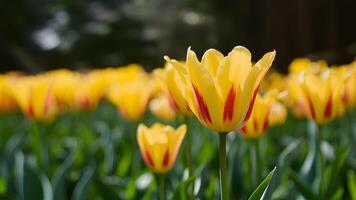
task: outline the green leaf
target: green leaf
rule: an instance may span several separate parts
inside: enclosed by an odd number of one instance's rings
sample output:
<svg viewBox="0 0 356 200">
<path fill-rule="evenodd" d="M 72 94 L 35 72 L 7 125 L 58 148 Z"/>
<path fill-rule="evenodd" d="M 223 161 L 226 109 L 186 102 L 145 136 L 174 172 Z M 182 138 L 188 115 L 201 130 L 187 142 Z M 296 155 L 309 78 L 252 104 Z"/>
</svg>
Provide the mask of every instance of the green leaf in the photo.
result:
<svg viewBox="0 0 356 200">
<path fill-rule="evenodd" d="M 290 171 L 290 177 L 293 181 L 296 186 L 301 194 L 307 199 L 310 200 L 316 200 L 318 199 L 316 194 L 312 191 L 311 186 L 303 179 L 298 176 L 294 171 Z"/>
<path fill-rule="evenodd" d="M 7 191 L 7 185 L 5 181 L 1 176 L 0 178 L 0 195 L 3 194 L 5 194 Z"/>
<path fill-rule="evenodd" d="M 356 176 L 354 171 L 349 171 L 347 181 L 348 188 L 350 195 L 351 199 L 354 200 L 356 199 Z"/>
<path fill-rule="evenodd" d="M 22 152 L 17 152 L 15 156 L 16 170 L 15 168 L 16 178 L 17 192 L 19 195 L 21 200 L 34 199 L 45 199 L 52 200 L 53 196 L 52 187 L 48 178 L 43 172 L 35 168 L 35 164 L 27 161 L 24 156 Z"/>
<path fill-rule="evenodd" d="M 340 176 L 342 172 L 342 170 L 341 170 L 345 163 L 348 153 L 350 149 L 350 145 L 348 145 L 343 148 L 337 153 L 337 157 L 335 159 L 332 163 L 331 169 L 330 176 L 327 183 L 327 188 L 326 193 L 327 191 L 327 196 L 330 196 L 334 194 L 338 184 L 340 183 Z"/>
<path fill-rule="evenodd" d="M 308 133 L 309 139 L 308 154 L 301 168 L 300 174 L 301 173 L 304 177 L 308 177 L 310 181 L 311 180 L 314 178 L 310 177 L 317 172 L 315 172 L 316 158 L 318 153 L 317 140 L 317 136 L 318 132 L 316 124 L 311 121 L 308 121 Z"/>
<path fill-rule="evenodd" d="M 268 188 L 271 182 L 272 177 L 273 177 L 276 170 L 276 166 L 266 177 L 260 184 L 252 194 L 249 198 L 249 200 L 266 200 L 269 198 L 265 198 L 266 194 L 266 193 L 270 193 L 273 191 L 268 191 Z M 270 196 L 272 195 L 267 195 Z"/>
<path fill-rule="evenodd" d="M 92 178 L 94 177 L 97 166 L 96 162 L 93 160 L 92 160 L 89 165 L 85 168 L 81 177 L 79 181 L 75 187 L 74 190 L 72 198 L 74 200 L 82 200 L 87 199 L 86 193 L 87 194 L 88 194 L 87 189 L 89 185 Z"/>
<path fill-rule="evenodd" d="M 67 199 L 66 182 L 68 181 L 66 181 L 69 174 L 72 166 L 74 162 L 74 155 L 72 152 L 58 168 L 55 173 L 52 180 L 53 184 L 54 192 L 54 199 L 57 200 L 63 200 Z"/>
<path fill-rule="evenodd" d="M 333 195 L 332 194 L 331 200 L 341 200 L 344 192 L 344 189 L 341 187 L 339 187 Z"/>
<path fill-rule="evenodd" d="M 111 188 L 110 185 L 107 185 L 105 184 L 101 181 L 96 181 L 96 187 L 98 190 L 100 194 L 103 199 L 117 200 L 121 200 L 120 199 L 117 193 L 116 194 L 117 188 Z"/>
</svg>

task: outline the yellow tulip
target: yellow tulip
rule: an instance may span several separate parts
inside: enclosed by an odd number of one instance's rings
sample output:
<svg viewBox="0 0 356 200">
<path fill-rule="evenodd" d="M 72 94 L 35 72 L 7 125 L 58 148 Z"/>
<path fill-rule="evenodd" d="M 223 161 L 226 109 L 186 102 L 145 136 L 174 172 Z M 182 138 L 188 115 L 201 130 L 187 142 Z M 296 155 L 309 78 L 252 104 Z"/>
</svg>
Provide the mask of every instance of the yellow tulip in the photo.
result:
<svg viewBox="0 0 356 200">
<path fill-rule="evenodd" d="M 286 106 L 278 101 L 274 102 L 270 111 L 269 116 L 269 122 L 270 126 L 276 125 L 280 125 L 284 123 L 287 117 L 287 113 L 288 114 Z"/>
<path fill-rule="evenodd" d="M 116 105 L 121 114 L 125 117 L 130 120 L 136 121 L 140 119 L 144 114 L 146 110 L 149 100 L 154 89 L 154 83 L 151 78 L 146 74 L 142 74 L 139 77 L 125 83 L 117 83 L 112 86 L 108 93 L 108 97 L 111 102 Z"/>
<path fill-rule="evenodd" d="M 350 65 L 346 66 L 342 66 L 340 67 L 334 68 L 335 75 L 340 76 L 345 79 L 345 84 L 344 88 L 342 92 L 342 98 L 345 105 L 349 108 L 353 108 L 356 104 L 356 61 Z"/>
<path fill-rule="evenodd" d="M 267 73 L 266 77 L 264 78 L 262 82 L 261 89 L 263 91 L 276 90 L 279 92 L 281 92 L 287 90 L 286 81 L 286 79 L 284 75 L 279 73 L 275 71 L 270 72 L 272 73 Z"/>
<path fill-rule="evenodd" d="M 166 55 L 165 59 L 173 65 L 183 79 L 184 86 L 181 89 L 187 102 L 189 107 L 202 124 L 209 128 L 218 132 L 229 132 L 242 125 L 250 116 L 260 83 L 273 62 L 275 55 L 275 50 L 264 55 L 256 64 L 252 65 L 251 58 L 251 53 L 245 47 L 237 46 L 226 56 L 214 49 L 210 49 L 205 52 L 200 63 L 196 55 L 189 47 L 187 54 L 186 63 L 185 65 L 170 59 Z"/>
<path fill-rule="evenodd" d="M 68 70 L 64 69 L 59 70 L 51 71 L 46 75 L 52 80 L 53 80 L 52 85 L 52 87 L 59 111 L 66 111 L 71 110 L 77 108 L 76 101 L 76 97 L 78 90 L 76 86 L 79 84 L 79 73 L 72 72 Z"/>
<path fill-rule="evenodd" d="M 261 136 L 266 131 L 269 126 L 270 122 L 270 112 L 274 103 L 275 103 L 276 97 L 276 92 L 274 91 L 272 92 L 267 93 L 263 96 L 262 96 L 258 94 L 256 98 L 254 107 L 250 118 L 245 125 L 241 128 L 240 127 L 240 131 L 243 135 L 244 136 L 248 138 L 257 138 Z"/>
<path fill-rule="evenodd" d="M 139 146 L 141 154 L 147 166 L 153 171 L 157 173 L 165 173 L 170 170 L 173 166 L 177 157 L 179 150 L 181 144 L 183 140 L 186 133 L 187 129 L 186 125 L 182 125 L 175 130 L 173 127 L 160 124 L 157 123 L 149 128 L 142 124 L 140 124 L 137 130 L 137 139 Z"/>
<path fill-rule="evenodd" d="M 17 106 L 16 102 L 12 96 L 10 90 L 9 85 L 5 82 L 7 82 L 7 80 L 14 78 L 12 75 L 0 75 L 0 113 L 9 112 L 15 110 Z"/>
<path fill-rule="evenodd" d="M 319 75 L 309 74 L 303 73 L 295 76 L 291 76 L 288 85 L 289 95 L 291 102 L 292 100 L 293 105 L 298 106 L 299 110 L 302 111 L 305 116 L 319 124 L 322 124 L 327 122 L 342 114 L 344 110 L 343 106 L 342 97 L 342 92 L 344 81 L 340 77 L 331 75 L 330 71 L 328 70 Z"/>
<path fill-rule="evenodd" d="M 53 119 L 57 113 L 57 107 L 52 89 L 51 84 L 47 78 L 39 75 L 40 76 L 33 76 L 18 78 L 14 80 L 9 81 L 9 86 L 12 94 L 17 103 L 24 114 L 31 119 L 41 121 L 49 121 Z"/>
<path fill-rule="evenodd" d="M 307 58 L 297 58 L 292 61 L 289 67 L 289 72 L 293 74 L 296 73 L 302 73 L 300 72 L 308 73 L 317 74 L 321 72 L 326 69 L 327 69 L 327 65 L 326 61 L 322 60 L 321 60 L 314 62 Z"/>
<path fill-rule="evenodd" d="M 159 118 L 165 121 L 170 121 L 174 120 L 176 115 L 175 111 L 170 105 L 170 103 L 167 97 L 163 95 L 160 96 L 154 99 L 152 99 L 149 106 L 152 113 Z"/>
<path fill-rule="evenodd" d="M 170 104 L 174 110 L 180 114 L 185 115 L 187 115 L 191 113 L 188 104 L 183 95 L 183 91 L 180 89 L 184 86 L 182 78 L 169 62 L 168 61 L 165 65 L 164 69 L 155 69 L 154 73 L 158 79 L 161 84 L 161 86 L 165 93 L 167 94 Z"/>
<path fill-rule="evenodd" d="M 104 97 L 107 91 L 108 85 L 103 79 L 104 78 L 100 76 L 100 74 L 93 73 L 82 75 L 80 76 L 77 81 L 75 87 L 75 103 L 76 107 L 80 108 L 89 109 L 94 109 L 97 105 L 100 100 Z"/>
</svg>

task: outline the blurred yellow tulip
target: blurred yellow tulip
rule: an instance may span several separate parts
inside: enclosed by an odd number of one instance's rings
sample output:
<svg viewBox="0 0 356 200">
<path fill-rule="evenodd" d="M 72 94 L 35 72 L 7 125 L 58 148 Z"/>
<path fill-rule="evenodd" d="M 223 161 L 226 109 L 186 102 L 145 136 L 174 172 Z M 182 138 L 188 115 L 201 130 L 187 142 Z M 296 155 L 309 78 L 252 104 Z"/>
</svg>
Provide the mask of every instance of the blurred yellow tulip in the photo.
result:
<svg viewBox="0 0 356 200">
<path fill-rule="evenodd" d="M 261 136 L 266 131 L 269 126 L 270 122 L 270 112 L 272 107 L 275 102 L 277 93 L 276 91 L 266 93 L 264 96 L 262 96 L 258 94 L 256 98 L 254 108 L 253 108 L 251 116 L 245 125 L 241 128 L 240 129 L 240 133 L 247 138 L 257 138 Z"/>
<path fill-rule="evenodd" d="M 276 91 L 281 92 L 287 90 L 286 79 L 284 75 L 279 73 L 275 71 L 270 72 L 272 73 L 267 73 L 266 77 L 263 79 L 261 87 L 261 91 L 278 90 Z"/>
<path fill-rule="evenodd" d="M 17 108 L 17 105 L 15 100 L 11 94 L 9 86 L 7 83 L 8 80 L 14 78 L 16 78 L 12 75 L 0 75 L 0 113 L 8 112 L 13 111 Z"/>
<path fill-rule="evenodd" d="M 147 166 L 153 171 L 157 173 L 165 173 L 170 170 L 173 166 L 176 160 L 179 150 L 181 144 L 183 140 L 186 133 L 187 129 L 186 125 L 181 125 L 179 128 L 175 129 L 173 127 L 160 124 L 157 123 L 149 128 L 142 124 L 140 124 L 137 130 L 137 139 L 139 146 L 141 154 Z"/>
<path fill-rule="evenodd" d="M 165 59 L 174 66 L 183 80 L 183 87 L 179 87 L 188 103 L 189 107 L 202 124 L 209 128 L 218 132 L 229 132 L 242 125 L 250 116 L 260 83 L 268 70 L 271 66 L 275 56 L 275 51 L 270 52 L 265 54 L 256 64 L 252 65 L 251 58 L 251 54 L 249 50 L 241 46 L 237 46 L 226 56 L 214 49 L 210 49 L 205 52 L 200 63 L 194 52 L 189 48 L 187 54 L 186 63 L 185 65 L 175 60 L 171 60 L 166 55 Z"/>
<path fill-rule="evenodd" d="M 321 60 L 314 62 L 307 58 L 296 58 L 298 59 L 294 59 L 289 66 L 289 72 L 293 74 L 302 72 L 307 73 L 317 74 L 321 72 L 326 69 L 328 68 L 326 61 L 322 60 Z"/>
<path fill-rule="evenodd" d="M 130 81 L 113 84 L 111 88 L 108 93 L 108 97 L 111 102 L 116 105 L 121 114 L 125 117 L 130 120 L 137 121 L 143 116 L 145 112 L 152 93 L 155 87 L 155 83 L 149 75 L 143 72 L 141 75 L 134 79 Z"/>
<path fill-rule="evenodd" d="M 333 68 L 334 71 L 336 76 L 341 76 L 345 81 L 345 85 L 342 92 L 342 98 L 344 103 L 348 108 L 352 108 L 356 106 L 356 61 L 355 61 L 349 65 L 341 66 Z"/>
<path fill-rule="evenodd" d="M 170 106 L 170 103 L 167 96 L 163 95 L 160 96 L 151 100 L 149 106 L 152 113 L 157 117 L 165 121 L 171 121 L 175 119 L 176 113 L 174 109 Z"/>
<path fill-rule="evenodd" d="M 11 93 L 22 111 L 25 115 L 31 119 L 41 121 L 49 121 L 53 119 L 57 113 L 57 106 L 51 84 L 47 77 L 39 75 L 37 76 L 33 76 L 23 77 L 11 80 L 8 82 Z"/>
<path fill-rule="evenodd" d="M 319 124 L 322 124 L 327 122 L 342 114 L 344 110 L 344 106 L 342 100 L 342 91 L 344 86 L 344 82 L 341 77 L 337 76 L 331 75 L 330 70 L 325 70 L 321 75 L 307 74 L 302 73 L 297 75 L 290 76 L 288 87 L 289 97 L 292 105 L 297 107 L 305 116 Z"/>
<path fill-rule="evenodd" d="M 270 126 L 276 125 L 280 125 L 284 123 L 287 117 L 287 110 L 286 106 L 278 101 L 275 101 L 273 104 L 271 109 L 269 113 L 269 122 Z"/>
</svg>

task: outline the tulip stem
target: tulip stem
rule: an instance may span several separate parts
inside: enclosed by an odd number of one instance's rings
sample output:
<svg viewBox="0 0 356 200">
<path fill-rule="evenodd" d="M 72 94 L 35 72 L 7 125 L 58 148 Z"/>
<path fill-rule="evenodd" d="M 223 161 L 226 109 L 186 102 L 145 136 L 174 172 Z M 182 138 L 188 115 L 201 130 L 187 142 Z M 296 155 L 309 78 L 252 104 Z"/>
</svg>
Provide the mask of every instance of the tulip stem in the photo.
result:
<svg viewBox="0 0 356 200">
<path fill-rule="evenodd" d="M 229 194 L 228 190 L 227 179 L 226 159 L 226 137 L 228 133 L 226 132 L 223 132 L 219 133 L 219 138 L 220 142 L 219 149 L 219 162 L 220 168 L 219 172 L 220 178 L 220 191 L 221 199 L 224 200 L 228 200 L 229 198 L 228 194 Z"/>
<path fill-rule="evenodd" d="M 321 130 L 322 127 L 321 126 L 317 126 L 317 135 L 316 133 L 317 141 L 317 146 L 319 153 L 319 167 L 320 172 L 319 187 L 319 195 L 321 198 L 323 200 L 325 199 L 324 192 L 325 192 L 324 187 L 324 156 L 322 150 L 322 145 L 321 147 L 322 141 L 322 136 L 323 134 Z"/>
<path fill-rule="evenodd" d="M 164 174 L 158 174 L 159 184 L 160 190 L 159 194 L 160 192 L 160 198 L 158 199 L 162 200 L 165 200 L 165 178 Z"/>
<path fill-rule="evenodd" d="M 193 168 L 192 155 L 191 144 L 192 146 L 192 141 L 191 136 L 192 138 L 189 128 L 189 122 L 187 117 L 184 117 L 185 124 L 187 125 L 187 143 L 185 148 L 186 150 L 187 163 L 188 167 L 188 171 L 189 179 L 192 175 L 193 177 Z M 194 193 L 195 181 L 193 181 L 192 184 L 191 191 L 190 195 L 191 199 L 194 199 Z"/>
<path fill-rule="evenodd" d="M 259 145 L 259 140 L 257 139 L 255 139 L 250 142 L 254 143 L 252 144 L 252 148 L 250 149 L 251 153 L 251 157 L 252 171 L 253 183 L 253 187 L 257 187 L 261 179 L 260 170 L 260 164 Z"/>
</svg>

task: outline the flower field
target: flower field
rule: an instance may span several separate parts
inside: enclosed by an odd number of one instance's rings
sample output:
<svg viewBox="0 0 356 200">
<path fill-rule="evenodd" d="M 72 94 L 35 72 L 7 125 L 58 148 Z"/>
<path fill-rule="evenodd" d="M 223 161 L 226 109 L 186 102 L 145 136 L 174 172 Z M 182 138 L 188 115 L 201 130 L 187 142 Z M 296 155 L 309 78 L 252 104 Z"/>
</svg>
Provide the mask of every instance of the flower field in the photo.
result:
<svg viewBox="0 0 356 200">
<path fill-rule="evenodd" d="M 256 59 L 247 48 L 238 45 L 225 55 L 214 49 L 207 50 L 202 57 L 198 57 L 189 47 L 184 62 L 165 56 L 163 67 L 147 73 L 139 64 L 86 71 L 53 70 L 34 75 L 15 72 L 0 74 L 0 199 L 36 199 L 57 200 L 74 199 L 233 199 L 312 199 L 332 200 L 345 199 L 356 200 L 356 61 L 339 66 L 330 66 L 324 61 L 312 61 L 306 58 L 295 59 L 289 66 L 289 74 L 281 74 L 273 70 L 273 61 L 278 58 L 278 52 L 271 51 Z"/>
</svg>

